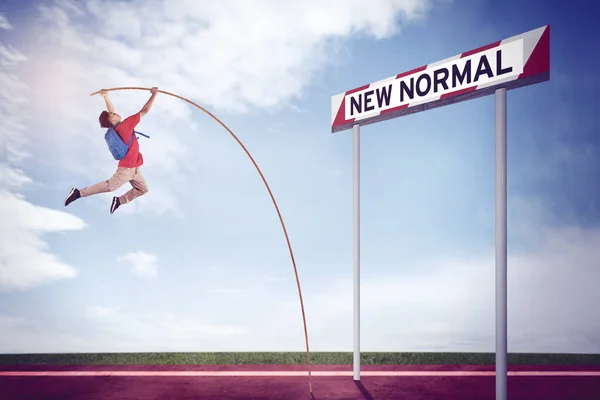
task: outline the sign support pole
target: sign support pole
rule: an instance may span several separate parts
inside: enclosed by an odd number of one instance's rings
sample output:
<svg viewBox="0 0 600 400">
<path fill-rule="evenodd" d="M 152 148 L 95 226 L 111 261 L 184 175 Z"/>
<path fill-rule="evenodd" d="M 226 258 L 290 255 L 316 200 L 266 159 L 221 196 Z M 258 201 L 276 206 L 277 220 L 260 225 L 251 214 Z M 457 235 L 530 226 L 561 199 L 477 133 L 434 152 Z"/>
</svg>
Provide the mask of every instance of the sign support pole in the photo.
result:
<svg viewBox="0 0 600 400">
<path fill-rule="evenodd" d="M 360 125 L 356 123 L 353 127 L 353 353 L 353 362 L 354 380 L 359 382 L 360 378 Z"/>
<path fill-rule="evenodd" d="M 496 400 L 507 400 L 507 366 L 508 362 L 507 339 L 507 222 L 507 88 L 498 88 L 495 92 L 495 190 L 495 234 L 496 308 Z"/>
</svg>

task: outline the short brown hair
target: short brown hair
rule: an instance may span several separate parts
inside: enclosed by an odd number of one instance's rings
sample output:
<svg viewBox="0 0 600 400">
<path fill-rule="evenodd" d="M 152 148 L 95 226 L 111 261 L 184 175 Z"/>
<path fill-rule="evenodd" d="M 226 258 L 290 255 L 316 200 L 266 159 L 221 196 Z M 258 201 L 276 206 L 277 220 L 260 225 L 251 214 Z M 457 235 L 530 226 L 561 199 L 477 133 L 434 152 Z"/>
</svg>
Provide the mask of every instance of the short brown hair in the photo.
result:
<svg viewBox="0 0 600 400">
<path fill-rule="evenodd" d="M 102 112 L 99 117 L 99 122 L 101 127 L 104 128 L 109 128 L 111 125 L 109 121 L 109 113 L 106 111 L 102 111 Z"/>
</svg>

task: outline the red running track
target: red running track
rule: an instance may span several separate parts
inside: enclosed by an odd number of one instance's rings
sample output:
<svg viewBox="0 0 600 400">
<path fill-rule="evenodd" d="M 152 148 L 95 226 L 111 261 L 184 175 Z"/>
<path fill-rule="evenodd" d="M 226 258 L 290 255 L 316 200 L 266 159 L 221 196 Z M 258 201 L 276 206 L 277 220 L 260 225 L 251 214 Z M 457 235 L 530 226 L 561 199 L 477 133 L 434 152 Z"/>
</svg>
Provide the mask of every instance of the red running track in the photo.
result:
<svg viewBox="0 0 600 400">
<path fill-rule="evenodd" d="M 310 399 L 306 367 L 301 365 L 89 365 L 82 366 L 63 365 L 0 365 L 0 400 L 22 399 L 119 400 L 148 400 L 153 399 L 199 400 L 270 399 L 293 400 Z M 351 366 L 313 365 L 313 393 L 316 400 L 337 399 L 467 400 L 495 400 L 494 366 L 453 365 L 401 366 L 379 365 L 361 366 L 362 374 L 360 383 L 352 381 Z M 510 400 L 600 400 L 600 366 L 580 366 L 516 365 L 509 368 L 508 389 Z M 216 372 L 227 376 L 206 376 Z M 288 376 L 294 370 L 298 376 Z M 49 372 L 56 376 L 42 376 Z M 192 376 L 176 376 L 189 373 Z"/>
</svg>

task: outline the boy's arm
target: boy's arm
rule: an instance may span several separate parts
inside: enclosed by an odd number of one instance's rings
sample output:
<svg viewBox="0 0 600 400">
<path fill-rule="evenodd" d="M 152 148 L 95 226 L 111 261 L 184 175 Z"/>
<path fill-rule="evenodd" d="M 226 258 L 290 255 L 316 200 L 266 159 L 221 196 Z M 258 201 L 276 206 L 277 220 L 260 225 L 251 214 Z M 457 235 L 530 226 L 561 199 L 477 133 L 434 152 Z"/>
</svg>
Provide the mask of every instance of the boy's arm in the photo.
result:
<svg viewBox="0 0 600 400">
<path fill-rule="evenodd" d="M 109 100 L 108 92 L 105 90 L 103 90 L 99 93 L 104 97 L 105 103 L 106 101 L 107 110 L 109 113 L 113 113 L 115 112 L 114 107 L 110 99 Z"/>
<path fill-rule="evenodd" d="M 151 108 L 155 99 L 155 97 L 158 91 L 158 87 L 154 87 L 151 89 L 151 93 L 152 93 L 150 98 L 147 102 L 142 108 L 139 113 L 140 117 L 143 117 Z"/>
</svg>

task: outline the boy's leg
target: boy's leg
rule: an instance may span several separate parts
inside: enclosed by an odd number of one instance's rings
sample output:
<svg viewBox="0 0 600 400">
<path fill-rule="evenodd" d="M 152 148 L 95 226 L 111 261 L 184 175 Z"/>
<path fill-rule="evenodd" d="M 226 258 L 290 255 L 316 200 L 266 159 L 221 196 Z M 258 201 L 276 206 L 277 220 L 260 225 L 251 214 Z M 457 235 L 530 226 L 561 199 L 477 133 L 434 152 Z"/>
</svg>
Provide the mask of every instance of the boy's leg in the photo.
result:
<svg viewBox="0 0 600 400">
<path fill-rule="evenodd" d="M 135 173 L 131 180 L 129 181 L 132 186 L 132 189 L 122 195 L 119 199 L 120 204 L 125 204 L 130 202 L 136 198 L 145 194 L 148 192 L 148 186 L 146 181 L 139 167 L 135 169 Z"/>
<path fill-rule="evenodd" d="M 86 197 L 100 193 L 111 192 L 117 189 L 130 180 L 131 180 L 135 173 L 134 168 L 118 168 L 111 178 L 80 190 L 73 188 L 65 200 L 65 206 L 66 206 L 73 201 L 81 197 Z"/>
<path fill-rule="evenodd" d="M 145 194 L 148 192 L 148 186 L 146 181 L 144 177 L 141 172 L 139 167 L 135 169 L 134 175 L 129 181 L 133 188 L 127 192 L 119 197 L 114 197 L 111 206 L 110 212 L 113 213 L 120 205 L 128 203 L 132 201 L 136 198 Z"/>
<path fill-rule="evenodd" d="M 85 197 L 101 193 L 111 192 L 119 188 L 124 184 L 130 180 L 131 180 L 135 173 L 134 168 L 118 168 L 111 178 L 107 180 L 82 189 L 80 190 L 81 197 Z"/>
</svg>

